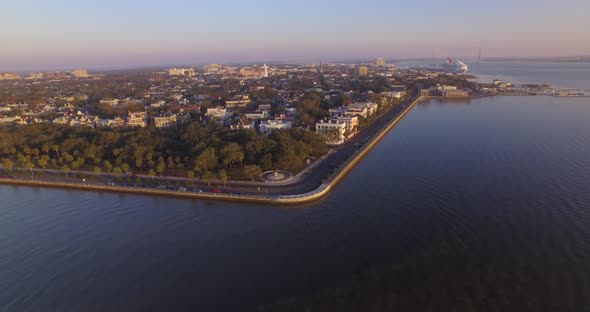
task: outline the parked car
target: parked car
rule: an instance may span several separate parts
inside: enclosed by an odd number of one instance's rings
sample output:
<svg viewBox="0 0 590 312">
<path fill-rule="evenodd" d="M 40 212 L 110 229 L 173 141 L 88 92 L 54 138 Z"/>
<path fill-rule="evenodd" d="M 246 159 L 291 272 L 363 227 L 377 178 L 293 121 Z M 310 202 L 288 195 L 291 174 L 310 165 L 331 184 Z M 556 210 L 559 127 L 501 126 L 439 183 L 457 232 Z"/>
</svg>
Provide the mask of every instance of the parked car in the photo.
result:
<svg viewBox="0 0 590 312">
<path fill-rule="evenodd" d="M 214 188 L 213 193 L 219 194 L 223 192 L 219 189 L 215 189 Z"/>
</svg>

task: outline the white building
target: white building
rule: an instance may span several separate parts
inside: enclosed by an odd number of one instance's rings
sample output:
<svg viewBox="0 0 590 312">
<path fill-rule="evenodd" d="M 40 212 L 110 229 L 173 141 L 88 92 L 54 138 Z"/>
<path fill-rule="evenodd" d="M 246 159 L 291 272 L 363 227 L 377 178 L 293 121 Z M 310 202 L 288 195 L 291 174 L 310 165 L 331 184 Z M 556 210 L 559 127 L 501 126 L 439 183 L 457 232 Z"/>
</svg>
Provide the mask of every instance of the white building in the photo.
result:
<svg viewBox="0 0 590 312">
<path fill-rule="evenodd" d="M 292 128 L 292 124 L 290 121 L 280 120 L 267 120 L 269 121 L 265 121 L 261 122 L 260 127 L 260 132 L 264 134 L 269 134 L 273 131 L 278 130 L 287 130 Z"/>
<path fill-rule="evenodd" d="M 327 144 L 332 145 L 339 145 L 345 142 L 346 138 L 345 136 L 346 128 L 346 123 L 341 121 L 333 120 L 327 121 L 321 121 L 316 124 L 316 133 L 317 133 L 325 138 Z"/>
<path fill-rule="evenodd" d="M 245 113 L 244 116 L 245 118 L 254 120 L 265 119 L 269 117 L 269 113 L 266 111 L 260 111 L 256 112 L 250 113 Z"/>
<path fill-rule="evenodd" d="M 216 107 L 214 108 L 208 108 L 206 114 L 206 116 L 212 119 L 220 120 L 224 120 L 230 118 L 232 115 L 232 113 L 227 111 L 227 109 L 223 107 Z"/>
</svg>

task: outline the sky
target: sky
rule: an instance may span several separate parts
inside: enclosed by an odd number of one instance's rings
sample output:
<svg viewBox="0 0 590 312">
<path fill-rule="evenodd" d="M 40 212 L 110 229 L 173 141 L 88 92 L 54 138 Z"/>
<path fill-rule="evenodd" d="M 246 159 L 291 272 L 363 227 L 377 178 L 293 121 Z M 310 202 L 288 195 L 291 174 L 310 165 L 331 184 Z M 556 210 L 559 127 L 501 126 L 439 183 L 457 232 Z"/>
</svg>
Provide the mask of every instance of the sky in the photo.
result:
<svg viewBox="0 0 590 312">
<path fill-rule="evenodd" d="M 590 2 L 586 0 L 405 0 L 365 0 L 359 1 L 339 0 L 301 0 L 293 1 L 273 0 L 72 0 L 0 0 L 0 71 L 88 68 L 107 68 L 211 63 L 305 61 L 385 57 L 390 59 L 430 57 L 434 48 L 437 56 L 473 57 L 481 47 L 484 57 L 533 57 L 590 55 Z"/>
</svg>

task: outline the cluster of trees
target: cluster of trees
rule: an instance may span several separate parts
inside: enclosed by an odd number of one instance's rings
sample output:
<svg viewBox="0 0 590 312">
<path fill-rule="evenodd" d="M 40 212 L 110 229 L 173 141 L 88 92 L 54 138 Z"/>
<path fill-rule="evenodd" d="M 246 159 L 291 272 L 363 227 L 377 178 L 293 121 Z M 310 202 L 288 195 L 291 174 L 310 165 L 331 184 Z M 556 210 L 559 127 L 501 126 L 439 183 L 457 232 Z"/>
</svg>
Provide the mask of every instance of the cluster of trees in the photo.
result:
<svg viewBox="0 0 590 312">
<path fill-rule="evenodd" d="M 316 87 L 312 79 L 308 78 L 295 78 L 297 79 L 293 79 L 289 80 L 289 81 L 285 87 L 286 90 L 293 91 L 304 91 L 310 88 Z"/>
<path fill-rule="evenodd" d="M 468 89 L 475 90 L 477 86 L 475 82 L 470 81 L 460 76 L 446 75 L 441 74 L 435 78 L 419 80 L 414 81 L 408 84 L 408 92 L 411 94 L 419 94 L 420 90 L 429 88 L 433 86 L 439 85 L 448 85 L 455 86 L 462 89 Z"/>
<path fill-rule="evenodd" d="M 254 179 L 264 170 L 281 169 L 297 172 L 305 168 L 305 160 L 310 157 L 318 157 L 328 152 L 323 138 L 313 132 L 297 128 L 286 131 L 276 131 L 268 136 L 261 135 L 254 130 L 231 130 L 214 123 L 206 125 L 189 123 L 176 130 L 163 131 L 151 128 L 118 128 L 114 129 L 106 128 L 71 127 L 52 124 L 35 124 L 18 127 L 8 127 L 0 128 L 0 159 L 3 166 L 12 169 L 13 167 L 62 169 L 66 174 L 71 170 L 86 170 L 98 173 L 106 172 L 118 175 L 130 171 L 153 176 L 162 175 L 174 175 L 192 178 L 197 176 L 205 180 L 219 179 L 225 181 L 229 175 L 239 178 Z"/>
<path fill-rule="evenodd" d="M 131 101 L 130 102 L 117 106 L 113 106 L 109 104 L 103 103 L 98 102 L 91 105 L 90 110 L 101 118 L 113 118 L 117 116 L 124 116 L 131 112 L 141 112 L 147 110 L 143 104 Z"/>
<path fill-rule="evenodd" d="M 391 85 L 385 77 L 358 77 L 358 78 L 347 80 L 344 85 L 346 89 L 355 91 L 356 96 L 371 91 L 375 93 L 379 93 L 387 91 L 391 91 Z"/>
<path fill-rule="evenodd" d="M 277 100 L 278 96 L 278 92 L 274 89 L 270 87 L 265 87 L 264 89 L 252 91 L 249 96 L 252 100 L 257 101 L 263 101 L 274 102 Z"/>
<path fill-rule="evenodd" d="M 310 126 L 315 125 L 315 122 L 329 116 L 328 108 L 322 103 L 322 99 L 321 95 L 315 92 L 307 92 L 303 97 L 297 106 L 298 112 L 298 118 L 302 123 Z"/>
</svg>

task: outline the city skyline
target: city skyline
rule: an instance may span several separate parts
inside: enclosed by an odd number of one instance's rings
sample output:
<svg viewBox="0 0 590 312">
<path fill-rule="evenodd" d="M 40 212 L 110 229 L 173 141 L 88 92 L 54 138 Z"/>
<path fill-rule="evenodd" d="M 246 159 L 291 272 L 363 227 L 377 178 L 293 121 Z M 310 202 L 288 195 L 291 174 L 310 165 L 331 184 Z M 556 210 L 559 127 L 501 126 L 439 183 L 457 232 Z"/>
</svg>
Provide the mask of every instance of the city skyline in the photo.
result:
<svg viewBox="0 0 590 312">
<path fill-rule="evenodd" d="M 7 12 L 12 12 L 0 22 L 0 40 L 3 44 L 0 54 L 0 71 L 17 71 L 76 68 L 107 68 L 209 63 L 260 62 L 279 62 L 328 59 L 413 58 L 430 57 L 434 47 L 438 57 L 452 56 L 456 57 L 475 56 L 480 47 L 486 57 L 541 57 L 590 55 L 590 23 L 585 17 L 584 1 L 568 0 L 557 3 L 525 0 L 514 2 L 501 0 L 490 3 L 478 3 L 460 0 L 447 4 L 432 0 L 414 1 L 410 3 L 398 1 L 341 1 L 336 5 L 305 0 L 294 3 L 282 1 L 239 2 L 235 1 L 201 1 L 194 3 L 178 0 L 165 2 L 153 1 L 127 1 L 121 4 L 111 0 L 84 2 L 62 0 L 45 3 L 28 0 L 4 4 Z"/>
</svg>

